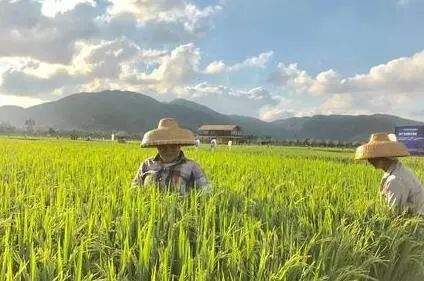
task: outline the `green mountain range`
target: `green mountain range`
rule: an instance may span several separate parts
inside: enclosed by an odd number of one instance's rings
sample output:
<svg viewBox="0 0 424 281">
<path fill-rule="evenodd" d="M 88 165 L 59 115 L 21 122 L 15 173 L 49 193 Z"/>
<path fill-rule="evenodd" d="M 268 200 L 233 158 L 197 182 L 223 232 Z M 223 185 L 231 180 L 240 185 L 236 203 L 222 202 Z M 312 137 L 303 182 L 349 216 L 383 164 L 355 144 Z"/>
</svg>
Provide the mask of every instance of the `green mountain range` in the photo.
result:
<svg viewBox="0 0 424 281">
<path fill-rule="evenodd" d="M 176 117 L 181 125 L 194 131 L 203 124 L 239 124 L 245 133 L 260 136 L 268 136 L 280 139 L 299 139 L 304 138 L 325 139 L 347 141 L 361 141 L 367 139 L 372 132 L 383 131 L 393 131 L 395 126 L 412 125 L 424 125 L 424 123 L 383 114 L 353 116 L 349 115 L 320 115 L 309 117 L 297 117 L 268 122 L 251 117 L 221 114 L 205 106 L 183 99 L 177 99 L 169 103 L 161 102 L 142 94 L 123 91 L 105 91 L 96 93 L 81 93 L 72 95 L 59 100 L 27 108 L 12 106 L 6 106 L 0 107 L 0 121 L 18 127 L 23 127 L 26 119 L 33 119 L 36 123 L 36 127 L 50 128 L 66 130 L 99 131 L 109 132 L 118 131 L 125 131 L 132 134 L 141 134 L 150 129 L 156 127 L 159 120 L 164 117 Z"/>
</svg>

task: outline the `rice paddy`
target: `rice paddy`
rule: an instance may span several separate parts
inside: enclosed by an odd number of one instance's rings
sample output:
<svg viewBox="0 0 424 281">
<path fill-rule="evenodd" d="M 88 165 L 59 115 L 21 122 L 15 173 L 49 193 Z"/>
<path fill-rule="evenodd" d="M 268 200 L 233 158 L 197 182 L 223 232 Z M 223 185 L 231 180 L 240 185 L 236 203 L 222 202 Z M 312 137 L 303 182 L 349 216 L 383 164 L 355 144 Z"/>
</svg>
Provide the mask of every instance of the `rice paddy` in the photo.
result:
<svg viewBox="0 0 424 281">
<path fill-rule="evenodd" d="M 213 192 L 207 195 L 193 192 L 187 198 L 171 193 L 162 193 L 151 187 L 139 189 L 130 185 L 140 162 L 156 153 L 153 149 L 142 150 L 137 144 L 126 144 L 57 140 L 16 140 L 0 138 L 0 280 L 318 280 L 424 280 L 424 224 L 421 218 L 407 215 L 399 216 L 390 212 L 379 194 L 380 172 L 361 162 L 352 161 L 353 151 L 287 147 L 249 147 L 233 146 L 230 152 L 226 147 L 220 147 L 213 153 L 206 146 L 198 150 L 191 148 L 185 149 L 186 155 L 201 164 L 213 186 Z M 424 182 L 424 158 L 411 157 L 403 160 Z"/>
</svg>

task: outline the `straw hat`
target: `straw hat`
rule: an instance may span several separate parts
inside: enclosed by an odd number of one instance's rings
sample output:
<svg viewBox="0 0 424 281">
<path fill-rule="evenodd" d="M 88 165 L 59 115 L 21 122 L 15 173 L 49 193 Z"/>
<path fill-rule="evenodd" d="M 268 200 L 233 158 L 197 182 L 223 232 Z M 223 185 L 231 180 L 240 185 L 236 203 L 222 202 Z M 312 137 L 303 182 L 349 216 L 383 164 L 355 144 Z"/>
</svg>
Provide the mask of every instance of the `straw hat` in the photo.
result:
<svg viewBox="0 0 424 281">
<path fill-rule="evenodd" d="M 159 121 L 158 128 L 145 133 L 142 142 L 140 146 L 147 147 L 170 144 L 187 145 L 195 145 L 195 139 L 194 135 L 190 130 L 184 129 L 179 126 L 177 122 L 174 118 L 164 118 Z"/>
<path fill-rule="evenodd" d="M 355 159 L 358 160 L 373 158 L 386 157 L 399 157 L 406 156 L 410 155 L 407 149 L 403 143 L 397 141 L 388 133 L 376 133 L 372 134 L 369 142 L 361 146 L 356 149 Z"/>
</svg>

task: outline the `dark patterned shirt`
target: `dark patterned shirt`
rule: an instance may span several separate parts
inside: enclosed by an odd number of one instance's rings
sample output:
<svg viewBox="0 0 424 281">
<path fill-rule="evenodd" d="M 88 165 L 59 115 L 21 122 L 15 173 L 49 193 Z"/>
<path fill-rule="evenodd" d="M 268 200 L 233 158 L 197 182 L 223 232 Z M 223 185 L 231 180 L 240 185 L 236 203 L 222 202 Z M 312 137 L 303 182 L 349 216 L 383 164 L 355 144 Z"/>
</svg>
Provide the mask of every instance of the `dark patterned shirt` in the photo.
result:
<svg viewBox="0 0 424 281">
<path fill-rule="evenodd" d="M 133 184 L 142 186 L 151 184 L 155 184 L 162 190 L 171 190 L 176 191 L 183 195 L 188 193 L 192 188 L 199 188 L 203 190 L 209 190 L 210 188 L 208 181 L 205 175 L 198 164 L 195 162 L 186 158 L 182 151 L 180 155 L 173 163 L 163 163 L 158 155 L 152 158 L 145 160 L 140 167 L 133 181 Z"/>
</svg>

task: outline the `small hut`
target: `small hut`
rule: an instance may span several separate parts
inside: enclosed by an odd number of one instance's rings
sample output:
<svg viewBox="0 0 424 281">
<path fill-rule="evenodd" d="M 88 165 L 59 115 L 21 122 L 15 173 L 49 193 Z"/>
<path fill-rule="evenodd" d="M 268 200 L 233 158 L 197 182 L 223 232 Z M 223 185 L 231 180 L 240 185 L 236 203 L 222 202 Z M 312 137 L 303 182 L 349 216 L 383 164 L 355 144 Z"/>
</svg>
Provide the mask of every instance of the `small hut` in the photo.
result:
<svg viewBox="0 0 424 281">
<path fill-rule="evenodd" d="M 129 135 L 124 132 L 119 132 L 115 134 L 114 135 L 114 140 L 115 140 L 119 143 L 126 143 L 129 138 Z"/>
<path fill-rule="evenodd" d="M 214 125 L 206 124 L 201 126 L 198 130 L 198 134 L 199 138 L 202 142 L 210 143 L 211 140 L 214 139 L 220 144 L 227 144 L 229 140 L 234 144 L 238 144 L 247 142 L 248 137 L 242 134 L 242 130 L 240 126 L 234 124 L 226 125 Z"/>
</svg>

